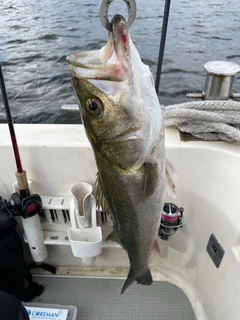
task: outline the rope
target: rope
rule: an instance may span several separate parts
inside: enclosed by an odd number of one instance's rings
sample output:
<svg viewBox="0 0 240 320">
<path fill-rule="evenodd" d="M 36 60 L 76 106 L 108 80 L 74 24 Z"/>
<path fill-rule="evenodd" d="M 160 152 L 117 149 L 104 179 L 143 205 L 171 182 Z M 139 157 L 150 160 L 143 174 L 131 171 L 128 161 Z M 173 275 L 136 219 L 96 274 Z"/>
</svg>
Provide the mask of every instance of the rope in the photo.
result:
<svg viewBox="0 0 240 320">
<path fill-rule="evenodd" d="M 213 101 L 209 100 L 203 101 L 193 101 L 185 103 L 167 106 L 164 111 L 164 120 L 165 126 L 176 126 L 180 131 L 189 133 L 198 138 L 205 140 L 221 140 L 231 142 L 233 143 L 240 142 L 240 103 L 232 100 L 223 101 L 217 100 Z"/>
</svg>

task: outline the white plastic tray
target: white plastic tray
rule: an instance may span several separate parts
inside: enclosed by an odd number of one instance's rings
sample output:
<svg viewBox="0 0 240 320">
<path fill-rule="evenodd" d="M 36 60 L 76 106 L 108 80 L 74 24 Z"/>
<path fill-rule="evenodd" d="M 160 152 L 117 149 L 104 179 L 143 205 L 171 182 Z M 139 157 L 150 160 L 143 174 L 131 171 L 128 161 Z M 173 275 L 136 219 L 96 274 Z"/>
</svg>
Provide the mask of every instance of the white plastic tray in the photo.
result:
<svg viewBox="0 0 240 320">
<path fill-rule="evenodd" d="M 54 309 L 51 311 L 53 311 L 57 309 L 67 309 L 68 311 L 67 317 L 66 320 L 76 320 L 77 318 L 77 309 L 75 306 L 69 305 L 50 304 L 42 303 L 35 303 L 23 302 L 24 307 L 28 310 L 27 306 L 28 307 L 31 307 L 31 312 L 33 307 L 36 311 L 33 317 L 33 314 L 30 314 L 30 319 L 43 320 L 49 320 L 49 318 L 46 314 L 46 317 L 44 317 L 44 309 Z M 60 318 L 53 318 L 56 319 L 62 319 Z"/>
</svg>

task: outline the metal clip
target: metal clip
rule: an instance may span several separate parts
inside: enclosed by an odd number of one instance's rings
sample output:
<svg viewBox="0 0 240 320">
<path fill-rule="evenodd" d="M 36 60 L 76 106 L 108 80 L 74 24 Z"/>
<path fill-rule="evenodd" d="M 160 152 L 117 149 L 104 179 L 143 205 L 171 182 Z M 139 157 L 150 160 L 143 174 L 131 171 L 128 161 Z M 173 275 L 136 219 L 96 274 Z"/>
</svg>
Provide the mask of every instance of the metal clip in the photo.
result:
<svg viewBox="0 0 240 320">
<path fill-rule="evenodd" d="M 101 22 L 104 27 L 105 28 L 110 31 L 112 31 L 112 25 L 109 20 L 108 17 L 108 11 L 110 4 L 115 0 L 102 0 L 100 7 L 99 13 Z M 136 17 L 137 7 L 136 9 L 136 4 L 135 0 L 122 0 L 126 3 L 128 10 L 128 14 L 127 27 L 130 28 Z"/>
</svg>

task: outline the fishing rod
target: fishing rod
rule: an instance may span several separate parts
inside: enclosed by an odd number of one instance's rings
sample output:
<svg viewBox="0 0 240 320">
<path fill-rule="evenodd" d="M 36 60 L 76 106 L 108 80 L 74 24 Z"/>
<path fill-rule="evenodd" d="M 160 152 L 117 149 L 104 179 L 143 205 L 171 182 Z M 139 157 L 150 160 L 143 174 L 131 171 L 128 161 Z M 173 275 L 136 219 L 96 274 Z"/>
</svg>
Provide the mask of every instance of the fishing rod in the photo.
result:
<svg viewBox="0 0 240 320">
<path fill-rule="evenodd" d="M 42 209 L 42 202 L 40 196 L 36 194 L 31 195 L 27 178 L 27 173 L 23 169 L 18 146 L 8 99 L 3 75 L 1 61 L 0 64 L 0 83 L 2 96 L 8 125 L 12 143 L 17 169 L 16 173 L 15 173 L 17 181 L 17 186 L 19 190 L 19 196 L 17 192 L 12 194 L 10 202 L 12 206 L 16 209 L 16 214 L 20 216 L 25 234 L 27 239 L 33 260 L 37 263 L 42 263 L 42 261 L 46 259 L 47 255 L 48 255 L 46 247 L 44 243 L 44 239 L 40 219 L 38 212 Z"/>
<path fill-rule="evenodd" d="M 23 169 L 21 160 L 18 146 L 15 132 L 14 128 L 13 121 L 9 104 L 6 90 L 5 83 L 2 70 L 2 65 L 0 62 L 0 82 L 3 101 L 4 106 L 8 125 L 12 143 L 17 169 L 17 172 L 15 173 L 19 189 L 19 191 L 21 198 L 25 197 L 30 196 L 30 192 L 28 184 L 26 171 L 24 170 Z"/>
<path fill-rule="evenodd" d="M 155 88 L 158 96 L 159 93 L 160 81 L 162 70 L 163 59 L 165 46 L 167 30 L 168 22 L 170 7 L 171 0 L 166 0 L 165 3 L 164 13 L 162 26 L 162 30 L 160 44 L 158 61 L 156 79 L 155 84 Z"/>
</svg>

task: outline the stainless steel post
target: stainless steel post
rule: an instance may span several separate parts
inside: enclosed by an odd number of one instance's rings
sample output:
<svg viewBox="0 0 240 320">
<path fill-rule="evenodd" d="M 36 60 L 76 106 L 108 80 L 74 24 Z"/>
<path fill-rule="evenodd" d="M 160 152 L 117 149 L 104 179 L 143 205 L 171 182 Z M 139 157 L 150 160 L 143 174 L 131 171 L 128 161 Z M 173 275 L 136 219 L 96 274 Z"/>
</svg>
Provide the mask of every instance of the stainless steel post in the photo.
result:
<svg viewBox="0 0 240 320">
<path fill-rule="evenodd" d="M 206 71 L 207 75 L 204 88 L 203 99 L 206 100 L 227 100 L 230 98 L 232 86 L 234 79 L 235 75 L 240 71 L 240 66 L 235 63 L 227 61 L 210 61 L 203 66 Z"/>
<path fill-rule="evenodd" d="M 240 65 L 232 62 L 226 61 L 209 61 L 204 66 L 205 71 L 206 69 L 207 74 L 205 82 L 204 91 L 201 93 L 187 93 L 187 97 L 192 99 L 199 98 L 203 100 L 227 100 L 231 98 L 240 98 L 240 93 L 231 93 L 232 85 L 236 74 L 240 72 Z"/>
</svg>

